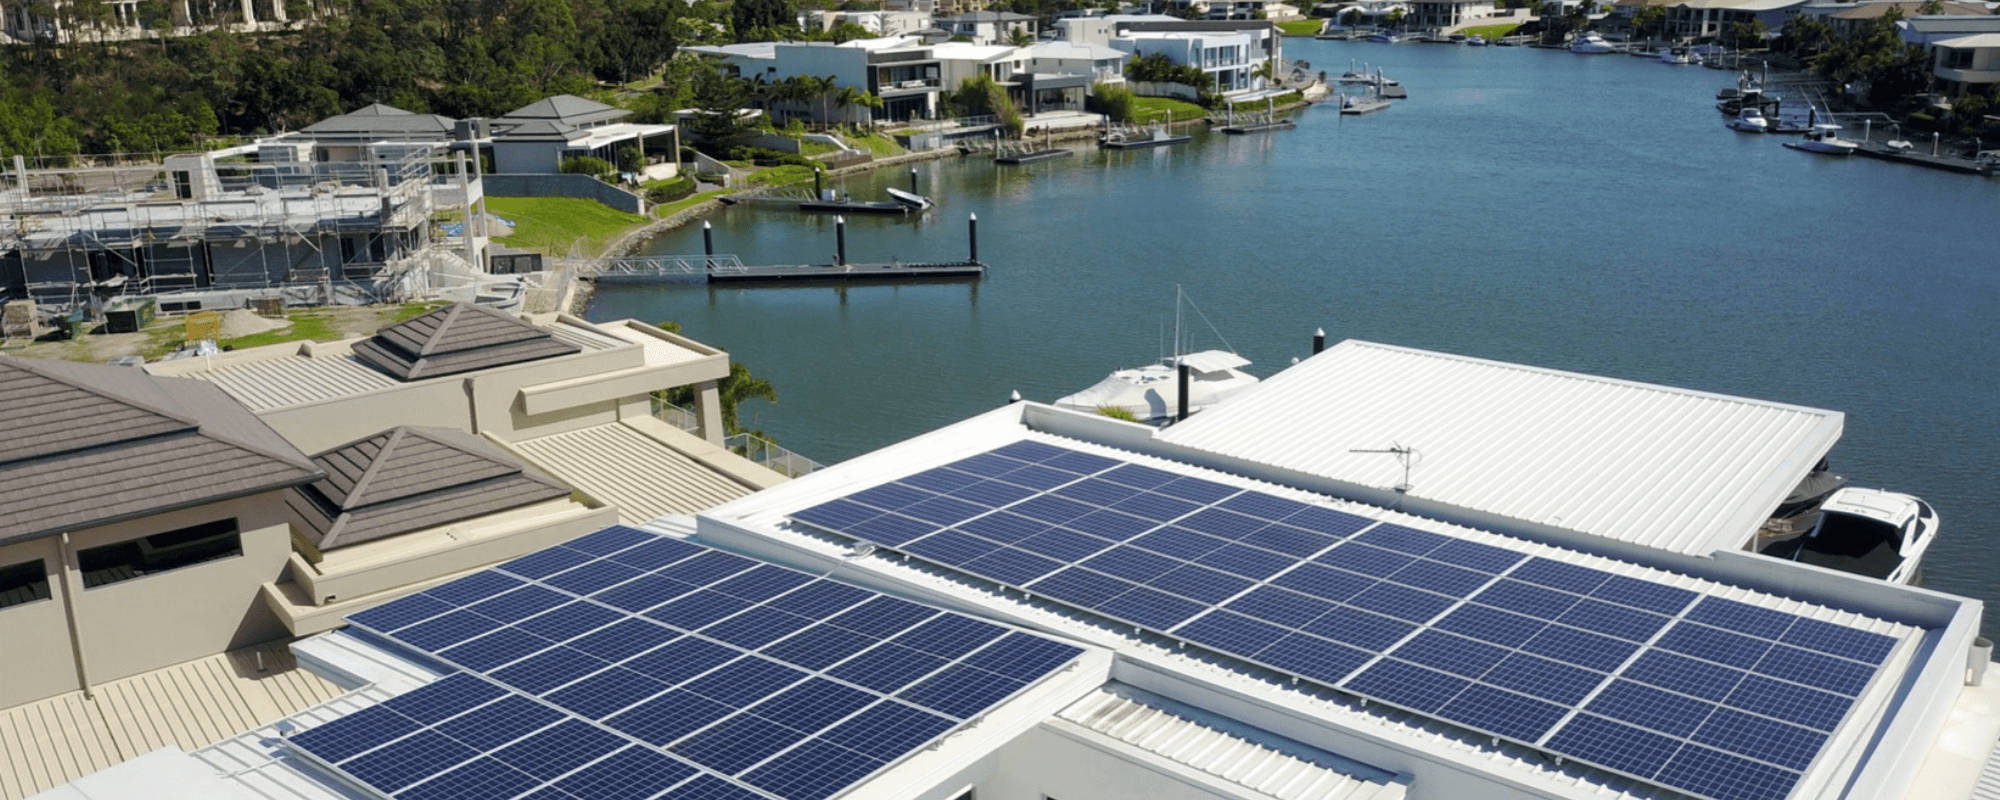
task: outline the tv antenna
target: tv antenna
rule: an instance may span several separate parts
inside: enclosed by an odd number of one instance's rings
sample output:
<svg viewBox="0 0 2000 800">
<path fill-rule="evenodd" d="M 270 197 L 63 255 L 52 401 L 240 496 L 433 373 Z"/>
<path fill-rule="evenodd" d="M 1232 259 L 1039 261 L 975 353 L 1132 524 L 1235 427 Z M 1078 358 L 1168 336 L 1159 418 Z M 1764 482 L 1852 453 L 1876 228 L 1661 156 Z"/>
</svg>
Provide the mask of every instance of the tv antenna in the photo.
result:
<svg viewBox="0 0 2000 800">
<path fill-rule="evenodd" d="M 1421 454 L 1414 448 L 1401 445 L 1393 442 L 1389 448 L 1381 449 L 1349 449 L 1350 453 L 1392 454 L 1396 457 L 1403 469 L 1403 480 L 1397 485 L 1393 487 L 1393 491 L 1400 493 L 1407 493 L 1412 486 L 1409 480 L 1410 469 L 1414 463 L 1421 463 Z"/>
</svg>

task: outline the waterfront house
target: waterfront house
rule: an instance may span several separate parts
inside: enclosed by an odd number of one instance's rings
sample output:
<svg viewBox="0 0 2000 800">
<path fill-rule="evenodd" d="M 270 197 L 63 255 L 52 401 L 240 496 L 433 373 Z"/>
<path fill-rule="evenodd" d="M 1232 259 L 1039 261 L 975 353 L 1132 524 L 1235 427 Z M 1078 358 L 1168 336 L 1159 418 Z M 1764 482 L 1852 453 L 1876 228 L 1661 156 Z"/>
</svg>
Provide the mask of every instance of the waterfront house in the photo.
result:
<svg viewBox="0 0 2000 800">
<path fill-rule="evenodd" d="M 933 26 L 930 14 L 914 11 L 881 11 L 830 11 L 808 12 L 809 17 L 816 17 L 816 23 L 820 30 L 829 30 L 843 22 L 856 24 L 876 37 L 912 34 Z"/>
<path fill-rule="evenodd" d="M 1451 28 L 1492 17 L 1497 13 L 1495 3 L 1490 0 L 1413 0 L 1409 5 L 1410 10 L 1405 19 L 1406 25 L 1420 29 L 1440 29 Z"/>
<path fill-rule="evenodd" d="M 1830 3 L 1823 5 L 1808 5 L 1803 13 L 1820 15 L 1832 27 L 1835 35 L 1843 39 L 1851 38 L 1867 27 L 1870 23 L 1894 10 L 1905 20 L 1922 16 L 1922 9 L 1925 3 L 1908 0 L 1874 0 L 1860 3 Z M 1988 16 L 1985 4 L 1974 2 L 1945 2 L 1940 15 L 1949 16 L 1971 15 Z"/>
<path fill-rule="evenodd" d="M 2000 32 L 1966 35 L 1938 40 L 1930 44 L 1934 57 L 1932 73 L 1937 78 L 1937 90 L 1947 98 L 1969 93 L 1984 93 L 2000 80 Z"/>
<path fill-rule="evenodd" d="M 1208 75 L 1216 92 L 1227 95 L 1264 89 L 1267 81 L 1253 73 L 1273 56 L 1266 46 L 1275 47 L 1276 37 L 1272 23 L 1261 21 L 1254 24 L 1270 28 L 1273 35 L 1261 35 L 1263 31 L 1239 27 L 1184 27 L 1189 26 L 1239 26 L 1253 23 L 1183 23 L 1174 27 L 1164 23 L 1131 25 L 1109 42 L 1111 47 L 1131 53 L 1135 58 L 1158 53 L 1174 64 L 1197 67 Z"/>
<path fill-rule="evenodd" d="M 677 129 L 673 125 L 628 123 L 631 111 L 567 94 L 545 98 L 489 121 L 494 132 L 490 144 L 495 174 L 559 174 L 564 160 L 580 156 L 595 157 L 622 169 L 626 160 L 619 155 L 629 149 L 635 154 L 628 160 L 641 168 L 633 171 L 645 180 L 673 178 L 678 169 Z"/>
<path fill-rule="evenodd" d="M 79 796 L 125 800 L 173 775 L 206 796 L 332 800 L 363 789 L 395 797 L 562 795 L 703 798 L 994 800 L 1081 797 L 1162 800 L 1394 800 L 1405 798 L 1969 800 L 1999 775 L 2000 687 L 1976 601 L 1794 565 L 1721 546 L 1736 515 L 1838 431 L 1836 413 L 1349 341 L 1272 378 L 1261 388 L 1163 431 L 1032 402 L 1016 402 L 701 513 L 606 529 L 350 618 L 351 627 L 294 645 L 300 659 L 353 688 L 339 701 L 190 753 L 167 752 L 77 784 Z M 1390 455 L 1348 451 L 1403 429 L 1404 419 L 1431 449 L 1406 478 Z M 1663 448 L 1635 465 L 1596 459 L 1634 439 Z M 1337 447 L 1283 447 L 1291 432 L 1312 444 L 1346 430 Z M 1444 504 L 1489 509 L 1483 516 L 1434 517 Z M 1474 435 L 1471 448 L 1435 438 L 1449 429 Z M 1521 445 L 1547 461 L 1485 445 Z M 1370 418 L 1321 412 L 1327 402 Z"/>
<path fill-rule="evenodd" d="M 1081 109 L 1092 87 L 1097 83 L 1120 84 L 1125 83 L 1124 66 L 1131 54 L 1108 46 L 1057 41 L 1043 43 L 1027 48 L 1027 85 L 1024 92 L 1030 99 L 1031 109 L 1037 111 L 1052 108 Z"/>
<path fill-rule="evenodd" d="M 1039 20 L 1033 16 L 1003 11 L 975 11 L 953 16 L 938 17 L 934 22 L 951 37 L 964 37 L 977 45 L 1009 45 L 1016 34 L 1026 34 L 1031 40 L 1039 35 Z"/>
<path fill-rule="evenodd" d="M 1769 34 L 1774 35 L 1783 28 L 1785 20 L 1801 11 L 1808 0 L 1683 0 L 1668 5 L 1667 28 L 1670 35 L 1677 38 L 1700 39 L 1726 36 L 1735 24 L 1761 20 Z"/>
<path fill-rule="evenodd" d="M 1903 19 L 1897 22 L 1898 34 L 1903 41 L 1928 47 L 1939 41 L 1963 36 L 1990 33 L 2000 33 L 2000 14 L 1952 14 L 1948 15 L 1920 16 Z"/>
</svg>

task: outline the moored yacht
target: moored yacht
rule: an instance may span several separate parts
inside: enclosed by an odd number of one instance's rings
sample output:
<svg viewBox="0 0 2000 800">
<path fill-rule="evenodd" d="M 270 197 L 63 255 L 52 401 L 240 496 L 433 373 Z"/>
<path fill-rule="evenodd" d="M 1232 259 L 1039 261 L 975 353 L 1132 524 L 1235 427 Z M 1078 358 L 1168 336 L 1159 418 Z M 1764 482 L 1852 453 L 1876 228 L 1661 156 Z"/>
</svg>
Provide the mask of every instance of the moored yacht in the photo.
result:
<svg viewBox="0 0 2000 800">
<path fill-rule="evenodd" d="M 1599 34 L 1593 32 L 1581 35 L 1571 43 L 1568 49 L 1572 54 L 1608 54 L 1614 52 L 1615 48 Z"/>
<path fill-rule="evenodd" d="M 1675 46 L 1660 52 L 1659 59 L 1662 63 L 1673 65 L 1688 65 L 1699 64 L 1701 60 L 1700 56 L 1694 53 L 1691 47 L 1683 46 Z"/>
<path fill-rule="evenodd" d="M 1840 125 L 1828 123 L 1813 124 L 1799 141 L 1784 143 L 1787 147 L 1805 151 L 1836 155 L 1849 155 L 1859 148 L 1861 143 L 1839 137 Z"/>
<path fill-rule="evenodd" d="M 1769 127 L 1768 121 L 1757 107 L 1743 107 L 1735 117 L 1726 122 L 1726 126 L 1739 132 L 1752 133 L 1765 133 Z"/>
</svg>

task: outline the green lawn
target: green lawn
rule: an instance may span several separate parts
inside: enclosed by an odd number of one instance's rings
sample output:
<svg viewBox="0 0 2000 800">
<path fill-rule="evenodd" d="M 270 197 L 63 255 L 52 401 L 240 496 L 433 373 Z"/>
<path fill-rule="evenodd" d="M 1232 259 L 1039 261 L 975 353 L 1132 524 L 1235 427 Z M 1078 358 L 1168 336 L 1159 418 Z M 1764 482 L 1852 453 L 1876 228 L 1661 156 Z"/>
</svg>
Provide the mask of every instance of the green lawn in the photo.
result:
<svg viewBox="0 0 2000 800">
<path fill-rule="evenodd" d="M 1275 23 L 1283 35 L 1294 36 L 1313 36 L 1320 32 L 1324 20 L 1318 19 L 1287 21 Z"/>
<path fill-rule="evenodd" d="M 1174 121 L 1189 121 L 1206 117 L 1208 110 L 1196 104 L 1172 98 L 1152 97 L 1134 97 L 1132 105 L 1132 112 L 1135 123 L 1144 124 L 1165 121 L 1170 111 Z"/>
<path fill-rule="evenodd" d="M 898 155 L 908 152 L 886 133 L 877 132 L 866 135 L 846 135 L 842 138 L 852 146 L 869 150 L 878 158 Z"/>
<path fill-rule="evenodd" d="M 762 169 L 750 175 L 748 179 L 750 183 L 764 185 L 780 185 L 812 181 L 815 170 L 811 167 L 799 165 L 782 165 L 774 167 Z"/>
<path fill-rule="evenodd" d="M 670 203 L 654 206 L 651 211 L 655 218 L 663 218 L 724 194 L 730 193 L 725 188 L 706 192 L 699 192 L 677 201 Z"/>
<path fill-rule="evenodd" d="M 1517 24 L 1498 24 L 1492 25 L 1463 28 L 1458 32 L 1468 35 L 1479 35 L 1490 41 L 1510 35 L 1521 25 Z"/>
<path fill-rule="evenodd" d="M 536 250 L 551 255 L 563 255 L 581 238 L 581 253 L 591 256 L 628 228 L 645 221 L 645 217 L 618 211 L 593 200 L 566 198 L 489 197 L 486 201 L 489 212 L 516 223 L 513 235 L 495 241 L 508 246 Z"/>
</svg>

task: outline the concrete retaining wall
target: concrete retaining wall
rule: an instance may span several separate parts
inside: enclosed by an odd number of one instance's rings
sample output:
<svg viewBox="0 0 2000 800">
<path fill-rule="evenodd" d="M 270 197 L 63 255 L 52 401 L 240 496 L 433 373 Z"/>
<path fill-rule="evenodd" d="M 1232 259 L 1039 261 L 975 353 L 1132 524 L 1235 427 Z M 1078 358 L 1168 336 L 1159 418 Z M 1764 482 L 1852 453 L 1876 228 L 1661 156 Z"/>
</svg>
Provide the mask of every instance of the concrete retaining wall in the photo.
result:
<svg viewBox="0 0 2000 800">
<path fill-rule="evenodd" d="M 635 214 L 645 214 L 645 202 L 643 197 L 585 175 L 565 174 L 489 174 L 484 176 L 485 192 L 488 196 L 511 197 L 568 197 L 595 200 L 615 209 Z"/>
</svg>

